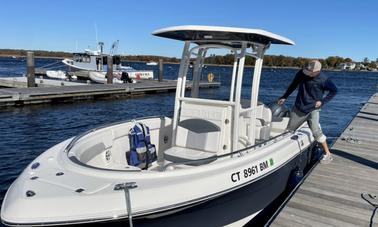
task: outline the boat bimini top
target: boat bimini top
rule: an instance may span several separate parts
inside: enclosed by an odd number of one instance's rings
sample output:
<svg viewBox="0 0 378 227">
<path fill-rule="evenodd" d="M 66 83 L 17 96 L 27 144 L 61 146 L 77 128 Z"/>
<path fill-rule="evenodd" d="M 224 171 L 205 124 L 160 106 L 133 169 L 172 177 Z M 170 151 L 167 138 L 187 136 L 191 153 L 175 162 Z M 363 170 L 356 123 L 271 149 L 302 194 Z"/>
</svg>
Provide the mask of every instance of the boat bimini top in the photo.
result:
<svg viewBox="0 0 378 227">
<path fill-rule="evenodd" d="M 235 151 L 239 148 L 238 142 L 240 138 L 244 138 L 246 146 L 250 146 L 256 144 L 256 124 L 259 86 L 264 54 L 271 44 L 295 45 L 293 41 L 289 39 L 263 30 L 243 28 L 211 26 L 202 26 L 189 25 L 185 26 L 177 26 L 160 29 L 152 33 L 156 36 L 178 40 L 185 42 L 180 65 L 177 84 L 173 122 L 173 134 L 172 145 L 177 144 L 175 140 L 179 138 L 177 134 L 177 128 L 182 120 L 185 120 L 188 111 L 193 113 L 189 117 L 207 118 L 211 119 L 213 116 L 208 113 L 200 114 L 206 106 L 217 107 L 221 106 L 229 109 L 226 114 L 230 119 L 226 118 L 225 127 L 230 131 L 231 139 L 229 146 L 225 143 L 221 148 L 224 153 Z M 202 68 L 207 51 L 212 48 L 219 49 L 228 49 L 234 56 L 233 70 L 230 91 L 230 96 L 228 101 L 223 101 L 198 98 L 200 76 L 202 72 Z M 242 108 L 241 103 L 241 92 L 245 59 L 246 55 L 256 58 L 253 76 L 251 96 L 248 104 L 249 108 Z M 191 92 L 191 97 L 185 97 L 185 85 L 186 77 L 191 58 L 196 58 L 193 70 L 193 84 Z M 247 135 L 240 135 L 241 119 L 249 121 L 249 126 Z M 198 112 L 194 113 L 192 108 L 197 109 L 192 104 L 196 104 Z M 203 108 L 199 107 L 197 106 L 201 104 Z M 224 140 L 229 139 L 225 136 Z"/>
<path fill-rule="evenodd" d="M 177 40 L 185 41 L 189 41 L 199 43 L 214 43 L 231 45 L 236 47 L 240 47 L 242 42 L 247 42 L 250 46 L 252 43 L 265 45 L 272 44 L 279 44 L 294 45 L 293 41 L 289 39 L 264 30 L 258 29 L 239 28 L 231 27 L 209 26 L 201 26 L 189 25 L 187 26 L 176 26 L 160 29 L 152 33 L 153 35 Z"/>
</svg>

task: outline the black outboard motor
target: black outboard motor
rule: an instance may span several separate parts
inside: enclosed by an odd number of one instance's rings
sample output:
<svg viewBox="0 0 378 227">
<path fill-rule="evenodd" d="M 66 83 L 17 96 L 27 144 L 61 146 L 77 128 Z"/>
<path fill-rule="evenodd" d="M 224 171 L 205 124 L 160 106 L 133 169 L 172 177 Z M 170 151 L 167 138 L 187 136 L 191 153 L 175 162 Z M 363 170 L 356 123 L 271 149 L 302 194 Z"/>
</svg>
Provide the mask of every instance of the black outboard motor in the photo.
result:
<svg viewBox="0 0 378 227">
<path fill-rule="evenodd" d="M 132 83 L 133 81 L 129 76 L 127 72 L 122 72 L 121 80 L 125 83 Z"/>
<path fill-rule="evenodd" d="M 289 117 L 290 115 L 290 111 L 285 104 L 281 105 L 280 106 L 277 102 L 273 102 L 268 105 L 272 113 L 272 121 L 282 121 L 282 118 L 285 117 Z"/>
</svg>

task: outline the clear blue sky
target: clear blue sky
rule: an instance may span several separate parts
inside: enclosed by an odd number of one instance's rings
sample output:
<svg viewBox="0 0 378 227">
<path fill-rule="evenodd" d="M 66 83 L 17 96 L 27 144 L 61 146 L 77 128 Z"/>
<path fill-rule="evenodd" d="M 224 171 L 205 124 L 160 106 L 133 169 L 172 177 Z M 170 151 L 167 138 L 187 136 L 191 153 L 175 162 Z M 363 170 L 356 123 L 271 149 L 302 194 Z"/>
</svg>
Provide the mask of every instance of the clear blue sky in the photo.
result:
<svg viewBox="0 0 378 227">
<path fill-rule="evenodd" d="M 0 48 L 57 50 L 62 51 L 75 51 L 77 42 L 80 51 L 89 46 L 94 48 L 96 43 L 95 28 L 95 22 L 97 26 L 99 40 L 105 41 L 107 51 L 114 40 L 120 39 L 119 52 L 127 54 L 147 54 L 171 56 L 181 56 L 182 43 L 152 36 L 151 32 L 160 28 L 176 25 L 212 25 L 254 28 L 261 28 L 288 37 L 296 42 L 296 46 L 273 46 L 267 54 L 280 54 L 293 56 L 314 57 L 340 56 L 352 58 L 358 62 L 366 56 L 371 60 L 378 58 L 378 1 L 334 1 L 330 0 L 308 1 L 289 1 L 217 0 L 195 0 L 185 1 L 175 0 L 168 1 L 161 0 L 97 1 L 63 0 L 59 1 L 51 0 L 13 0 L 2 2 L 0 12 Z"/>
</svg>

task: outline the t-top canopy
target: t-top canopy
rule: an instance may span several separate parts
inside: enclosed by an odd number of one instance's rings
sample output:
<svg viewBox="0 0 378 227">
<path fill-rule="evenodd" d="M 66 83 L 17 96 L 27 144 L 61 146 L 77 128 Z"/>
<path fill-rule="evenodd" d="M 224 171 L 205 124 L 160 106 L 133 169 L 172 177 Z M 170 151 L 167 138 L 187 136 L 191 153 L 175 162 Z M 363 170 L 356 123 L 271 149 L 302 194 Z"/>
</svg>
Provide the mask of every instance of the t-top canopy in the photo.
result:
<svg viewBox="0 0 378 227">
<path fill-rule="evenodd" d="M 186 41 L 192 41 L 196 43 L 203 43 L 203 42 L 215 44 L 227 44 L 233 46 L 240 46 L 241 42 L 245 41 L 253 43 L 258 43 L 266 45 L 270 43 L 273 44 L 277 44 L 294 45 L 295 43 L 289 39 L 263 30 L 257 29 L 239 28 L 231 27 L 209 26 L 204 26 L 188 25 L 186 26 L 177 26 L 165 28 L 157 30 L 152 33 L 153 35 L 177 40 Z"/>
</svg>

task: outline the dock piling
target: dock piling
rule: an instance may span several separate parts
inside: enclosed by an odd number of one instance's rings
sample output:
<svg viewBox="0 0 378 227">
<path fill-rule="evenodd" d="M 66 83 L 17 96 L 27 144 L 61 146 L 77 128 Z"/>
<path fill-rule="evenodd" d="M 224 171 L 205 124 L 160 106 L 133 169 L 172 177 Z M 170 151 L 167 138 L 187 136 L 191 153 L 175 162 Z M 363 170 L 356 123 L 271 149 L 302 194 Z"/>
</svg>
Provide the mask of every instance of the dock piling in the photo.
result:
<svg viewBox="0 0 378 227">
<path fill-rule="evenodd" d="M 158 81 L 161 82 L 163 81 L 163 60 L 161 59 L 159 59 L 159 74 Z"/>
<path fill-rule="evenodd" d="M 34 56 L 34 52 L 27 52 L 27 87 L 35 87 L 35 71 Z"/>
<path fill-rule="evenodd" d="M 107 66 L 108 64 L 107 71 L 107 84 L 112 84 L 113 82 L 113 58 L 112 56 L 108 56 L 107 59 Z"/>
</svg>

